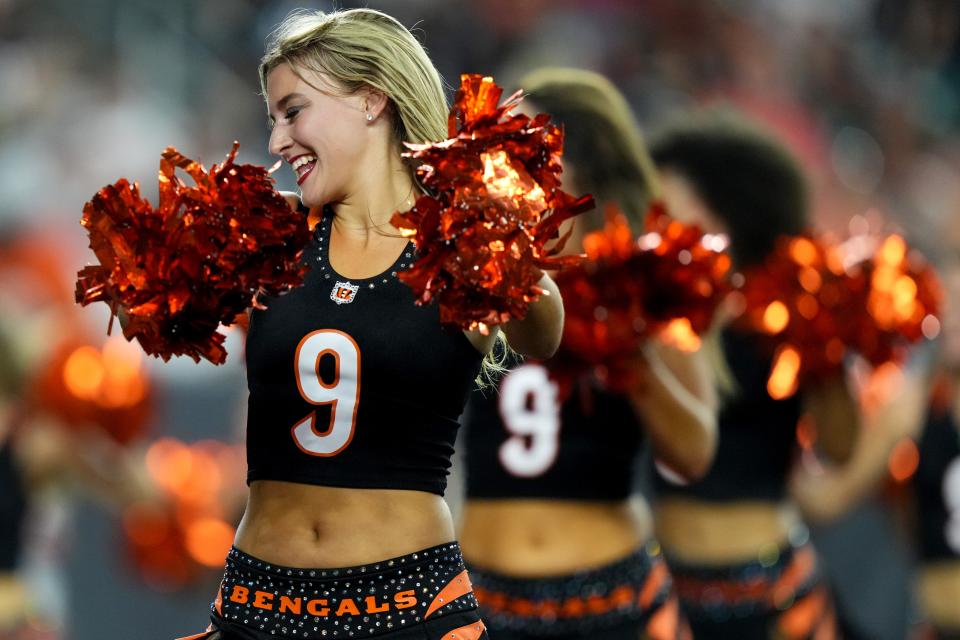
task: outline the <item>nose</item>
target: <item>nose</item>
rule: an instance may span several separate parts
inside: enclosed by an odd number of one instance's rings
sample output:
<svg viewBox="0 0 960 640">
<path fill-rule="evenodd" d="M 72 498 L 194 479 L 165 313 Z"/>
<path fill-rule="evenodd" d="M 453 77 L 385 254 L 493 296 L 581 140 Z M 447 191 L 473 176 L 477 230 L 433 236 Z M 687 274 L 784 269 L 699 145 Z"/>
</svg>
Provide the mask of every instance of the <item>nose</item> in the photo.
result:
<svg viewBox="0 0 960 640">
<path fill-rule="evenodd" d="M 286 125 L 278 123 L 271 131 L 269 140 L 268 149 L 271 154 L 279 156 L 283 155 L 284 151 L 292 145 L 292 141 L 286 130 Z"/>
</svg>

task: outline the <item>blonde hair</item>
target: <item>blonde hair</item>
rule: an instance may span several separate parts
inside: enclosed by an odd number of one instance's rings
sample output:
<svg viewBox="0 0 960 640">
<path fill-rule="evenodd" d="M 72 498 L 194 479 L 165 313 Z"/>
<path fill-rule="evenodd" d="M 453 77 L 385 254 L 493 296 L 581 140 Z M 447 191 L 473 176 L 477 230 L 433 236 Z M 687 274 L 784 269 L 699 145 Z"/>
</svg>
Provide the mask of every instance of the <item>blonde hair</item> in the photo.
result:
<svg viewBox="0 0 960 640">
<path fill-rule="evenodd" d="M 638 124 L 625 98 L 607 78 L 592 71 L 570 68 L 547 67 L 533 71 L 522 78 L 520 85 L 535 107 L 550 114 L 553 121 L 564 125 L 564 159 L 569 162 L 574 172 L 578 190 L 594 195 L 598 207 L 582 217 L 591 229 L 602 227 L 605 204 L 616 204 L 629 218 L 636 231 L 641 229 L 649 203 L 660 193 L 654 164 L 647 150 Z"/>
<path fill-rule="evenodd" d="M 301 75 L 301 69 L 322 73 L 338 83 L 348 96 L 371 87 L 388 97 L 399 153 L 404 142 L 423 143 L 440 141 L 448 137 L 447 120 L 449 108 L 445 96 L 441 76 L 420 43 L 399 21 L 384 13 L 370 8 L 329 12 L 302 10 L 291 13 L 272 33 L 259 67 L 261 90 L 266 97 L 268 76 L 271 70 L 285 63 L 305 82 L 318 91 L 325 92 Z M 482 374 L 477 383 L 482 386 L 503 372 L 506 349 L 495 349 L 484 359 Z M 506 347 L 506 339 L 501 331 L 497 339 Z M 415 168 L 410 166 L 411 175 L 416 182 Z"/>
<path fill-rule="evenodd" d="M 448 108 L 440 75 L 420 43 L 402 24 L 387 14 L 371 9 L 354 9 L 329 12 L 301 10 L 290 14 L 272 33 L 259 69 L 261 88 L 265 96 L 269 71 L 285 62 L 304 82 L 311 83 L 299 73 L 306 70 L 324 74 L 342 86 L 348 96 L 369 87 L 382 93 L 388 98 L 399 147 L 402 142 L 422 143 L 441 140 L 447 137 L 447 118 Z"/>
</svg>

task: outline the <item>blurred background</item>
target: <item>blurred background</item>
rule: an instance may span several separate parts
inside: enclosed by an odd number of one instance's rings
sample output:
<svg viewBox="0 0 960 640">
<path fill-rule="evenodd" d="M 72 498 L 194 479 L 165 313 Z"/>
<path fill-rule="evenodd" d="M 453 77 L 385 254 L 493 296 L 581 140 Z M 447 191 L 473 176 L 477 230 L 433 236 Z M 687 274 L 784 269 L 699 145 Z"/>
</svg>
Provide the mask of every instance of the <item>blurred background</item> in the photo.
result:
<svg viewBox="0 0 960 640">
<path fill-rule="evenodd" d="M 69 640 L 170 638 L 201 629 L 243 495 L 242 436 L 245 394 L 240 334 L 229 335 L 227 365 L 146 359 L 116 342 L 103 343 L 108 317 L 104 304 L 81 310 L 71 303 L 75 272 L 93 258 L 78 220 L 85 202 L 101 187 L 121 177 L 139 181 L 147 198 L 156 199 L 158 155 L 168 144 L 207 164 L 221 160 L 235 139 L 241 141 L 240 161 L 268 165 L 267 124 L 256 71 L 268 32 L 293 8 L 331 9 L 333 3 L 248 0 L 85 0 L 0 0 L 0 326 L 10 345 L 5 366 L 25 377 L 46 364 L 64 340 L 77 342 L 60 360 L 82 393 L 96 394 L 102 381 L 127 390 L 112 400 L 113 420 L 134 428 L 93 445 L 87 437 L 36 444 L 39 449 L 60 447 L 85 461 L 92 491 L 73 482 L 46 481 L 30 509 L 24 561 L 49 610 L 37 615 L 65 627 Z M 508 89 L 523 72 L 545 64 L 589 68 L 606 74 L 628 97 L 645 131 L 655 130 L 674 113 L 694 106 L 726 101 L 778 131 L 803 161 L 814 189 L 816 225 L 842 235 L 862 225 L 898 229 L 931 256 L 960 244 L 960 3 L 950 0 L 373 0 L 361 4 L 386 11 L 416 31 L 451 89 L 465 71 L 491 74 Z M 834 526 L 814 532 L 846 609 L 878 638 L 902 638 L 914 614 L 909 594 L 910 548 L 895 526 L 896 485 Z M 136 493 L 152 473 L 170 508 L 162 512 L 138 509 Z M 293 173 L 279 171 L 279 187 L 293 190 Z M 455 508 L 460 498 L 454 481 L 447 496 Z M 107 480 L 97 474 L 105 469 L 126 469 Z"/>
</svg>

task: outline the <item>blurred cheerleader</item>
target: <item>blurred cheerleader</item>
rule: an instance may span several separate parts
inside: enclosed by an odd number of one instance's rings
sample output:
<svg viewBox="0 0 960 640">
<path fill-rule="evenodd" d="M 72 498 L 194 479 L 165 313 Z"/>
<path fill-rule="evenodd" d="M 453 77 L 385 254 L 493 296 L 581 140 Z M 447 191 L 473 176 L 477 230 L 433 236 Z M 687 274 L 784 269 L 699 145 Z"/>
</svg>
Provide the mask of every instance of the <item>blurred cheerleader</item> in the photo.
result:
<svg viewBox="0 0 960 640">
<path fill-rule="evenodd" d="M 655 477 L 657 534 L 667 556 L 683 608 L 697 639 L 832 638 L 836 632 L 833 608 L 805 529 L 788 497 L 788 481 L 797 451 L 797 425 L 806 411 L 816 426 L 818 443 L 828 457 L 845 459 L 858 432 L 858 412 L 842 378 L 828 380 L 781 401 L 769 397 L 766 384 L 772 358 L 762 352 L 756 337 L 727 328 L 722 335 L 724 360 L 729 366 L 729 394 L 720 402 L 718 451 L 711 470 L 698 482 L 683 483 L 661 468 Z M 728 234 L 736 268 L 761 264 L 772 250 L 778 237 L 807 230 L 807 197 L 803 174 L 792 157 L 774 138 L 727 113 L 691 114 L 663 133 L 650 147 L 661 174 L 668 210 L 708 231 Z"/>
<path fill-rule="evenodd" d="M 828 523 L 874 492 L 894 473 L 901 482 L 910 474 L 911 520 L 919 562 L 917 597 L 926 626 L 916 636 L 918 640 L 960 640 L 960 458 L 960 257 L 953 255 L 940 268 L 945 294 L 941 335 L 935 357 L 924 351 L 918 352 L 908 366 L 867 387 L 868 411 L 865 416 L 865 429 L 870 435 L 858 441 L 848 464 L 824 470 L 801 470 L 792 478 L 793 491 L 808 518 Z M 901 471 L 898 459 L 906 460 Z M 875 386 L 881 393 L 870 392 Z"/>
<path fill-rule="evenodd" d="M 648 438 L 656 456 L 686 478 L 700 477 L 708 469 L 715 445 L 714 396 L 710 368 L 702 354 L 687 354 L 652 339 L 635 359 L 644 383 L 625 396 L 617 395 L 584 378 L 562 399 L 543 365 L 517 361 L 496 389 L 474 392 L 465 419 L 467 442 L 467 499 L 460 537 L 483 613 L 494 638 L 509 640 L 548 638 L 605 640 L 685 637 L 667 570 L 653 535 L 649 513 L 641 498 L 634 494 L 634 463 L 644 441 Z M 638 230 L 656 189 L 652 165 L 625 99 L 605 78 L 591 72 L 569 69 L 543 69 L 523 78 L 526 110 L 547 112 L 565 126 L 564 182 L 595 196 L 599 209 L 583 218 L 587 228 L 576 226 L 568 246 L 579 250 L 583 233 L 602 226 L 604 205 L 618 204 Z"/>
<path fill-rule="evenodd" d="M 58 345 L 79 334 L 68 280 L 56 261 L 57 249 L 40 235 L 14 230 L 0 236 L 0 306 L 5 311 L 0 319 L 0 638 L 15 640 L 50 640 L 63 637 L 69 624 L 62 551 L 67 546 L 70 494 L 78 489 L 91 494 L 110 505 L 122 505 L 150 494 L 132 454 L 91 424 L 68 424 L 60 410 L 66 389 L 55 396 L 41 393 L 42 379 L 61 379 L 63 372 L 58 356 Z"/>
<path fill-rule="evenodd" d="M 932 636 L 938 640 L 960 640 L 960 256 L 954 255 L 941 271 L 946 293 L 942 341 L 928 405 L 919 441 L 919 464 L 913 482 L 920 567 L 919 574 L 919 600 L 923 614 L 936 631 Z M 885 455 L 877 466 L 884 468 Z"/>
<path fill-rule="evenodd" d="M 414 248 L 390 222 L 394 212 L 409 210 L 420 191 L 414 167 L 402 160 L 403 142 L 433 142 L 447 137 L 447 107 L 439 74 L 418 41 L 396 20 L 376 10 L 292 13 L 276 30 L 259 70 L 271 124 L 270 152 L 281 157 L 295 174 L 301 191 L 290 203 L 316 215 L 313 241 L 305 253 L 310 269 L 302 286 L 252 312 L 246 346 L 249 404 L 247 435 L 249 498 L 213 609 L 211 629 L 195 638 L 262 639 L 288 634 L 301 638 L 359 637 L 475 640 L 486 637 L 443 496 L 460 413 L 495 336 L 442 327 L 437 306 L 416 306 L 412 291 L 396 277 L 415 260 Z M 551 294 L 532 304 L 526 317 L 501 327 L 515 349 L 544 358 L 556 350 L 562 327 L 562 304 L 556 287 L 546 274 L 538 284 Z"/>
</svg>

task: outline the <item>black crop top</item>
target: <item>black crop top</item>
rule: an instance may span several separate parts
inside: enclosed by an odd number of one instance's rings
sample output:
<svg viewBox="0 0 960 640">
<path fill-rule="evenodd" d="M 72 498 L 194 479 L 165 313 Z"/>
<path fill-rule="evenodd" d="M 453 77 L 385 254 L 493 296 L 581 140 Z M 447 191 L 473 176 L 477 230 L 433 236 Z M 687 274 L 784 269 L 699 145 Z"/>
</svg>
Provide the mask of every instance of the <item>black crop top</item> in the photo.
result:
<svg viewBox="0 0 960 640">
<path fill-rule="evenodd" d="M 799 393 L 785 400 L 773 400 L 765 389 L 773 358 L 760 353 L 755 339 L 749 335 L 728 330 L 722 333 L 723 352 L 737 386 L 733 395 L 724 402 L 718 417 L 718 445 L 713 463 L 708 473 L 699 481 L 684 485 L 676 484 L 667 480 L 659 473 L 653 475 L 656 494 L 682 496 L 711 501 L 761 500 L 779 502 L 786 497 L 788 475 L 796 448 L 796 429 L 803 410 L 802 399 Z"/>
<path fill-rule="evenodd" d="M 919 445 L 920 460 L 914 483 L 919 513 L 920 556 L 926 561 L 960 558 L 960 427 L 957 423 L 951 402 L 940 406 L 934 406 L 929 411 Z"/>
<path fill-rule="evenodd" d="M 349 279 L 336 274 L 328 261 L 328 249 L 333 213 L 326 210 L 304 255 L 310 267 L 302 286 L 267 302 L 268 309 L 253 311 L 246 346 L 249 398 L 247 438 L 248 482 L 264 479 L 343 487 L 407 489 L 443 494 L 458 426 L 458 420 L 483 358 L 460 330 L 441 327 L 437 305 L 415 306 L 413 292 L 395 276 L 414 260 L 413 244 L 408 244 L 392 268 L 373 278 Z"/>
<path fill-rule="evenodd" d="M 569 398 L 559 406 L 557 385 L 548 378 L 546 368 L 537 364 L 519 364 L 501 380 L 498 389 L 478 390 L 472 394 L 464 416 L 467 472 L 466 489 L 468 498 L 542 498 L 580 500 L 622 500 L 632 493 L 634 464 L 642 439 L 642 432 L 636 416 L 626 399 L 594 387 L 575 386 Z"/>
<path fill-rule="evenodd" d="M 9 437 L 6 442 L 0 443 L 0 572 L 8 572 L 14 570 L 18 562 L 23 539 L 22 529 L 27 505 L 26 494 L 21 472 L 18 467 Z"/>
</svg>

